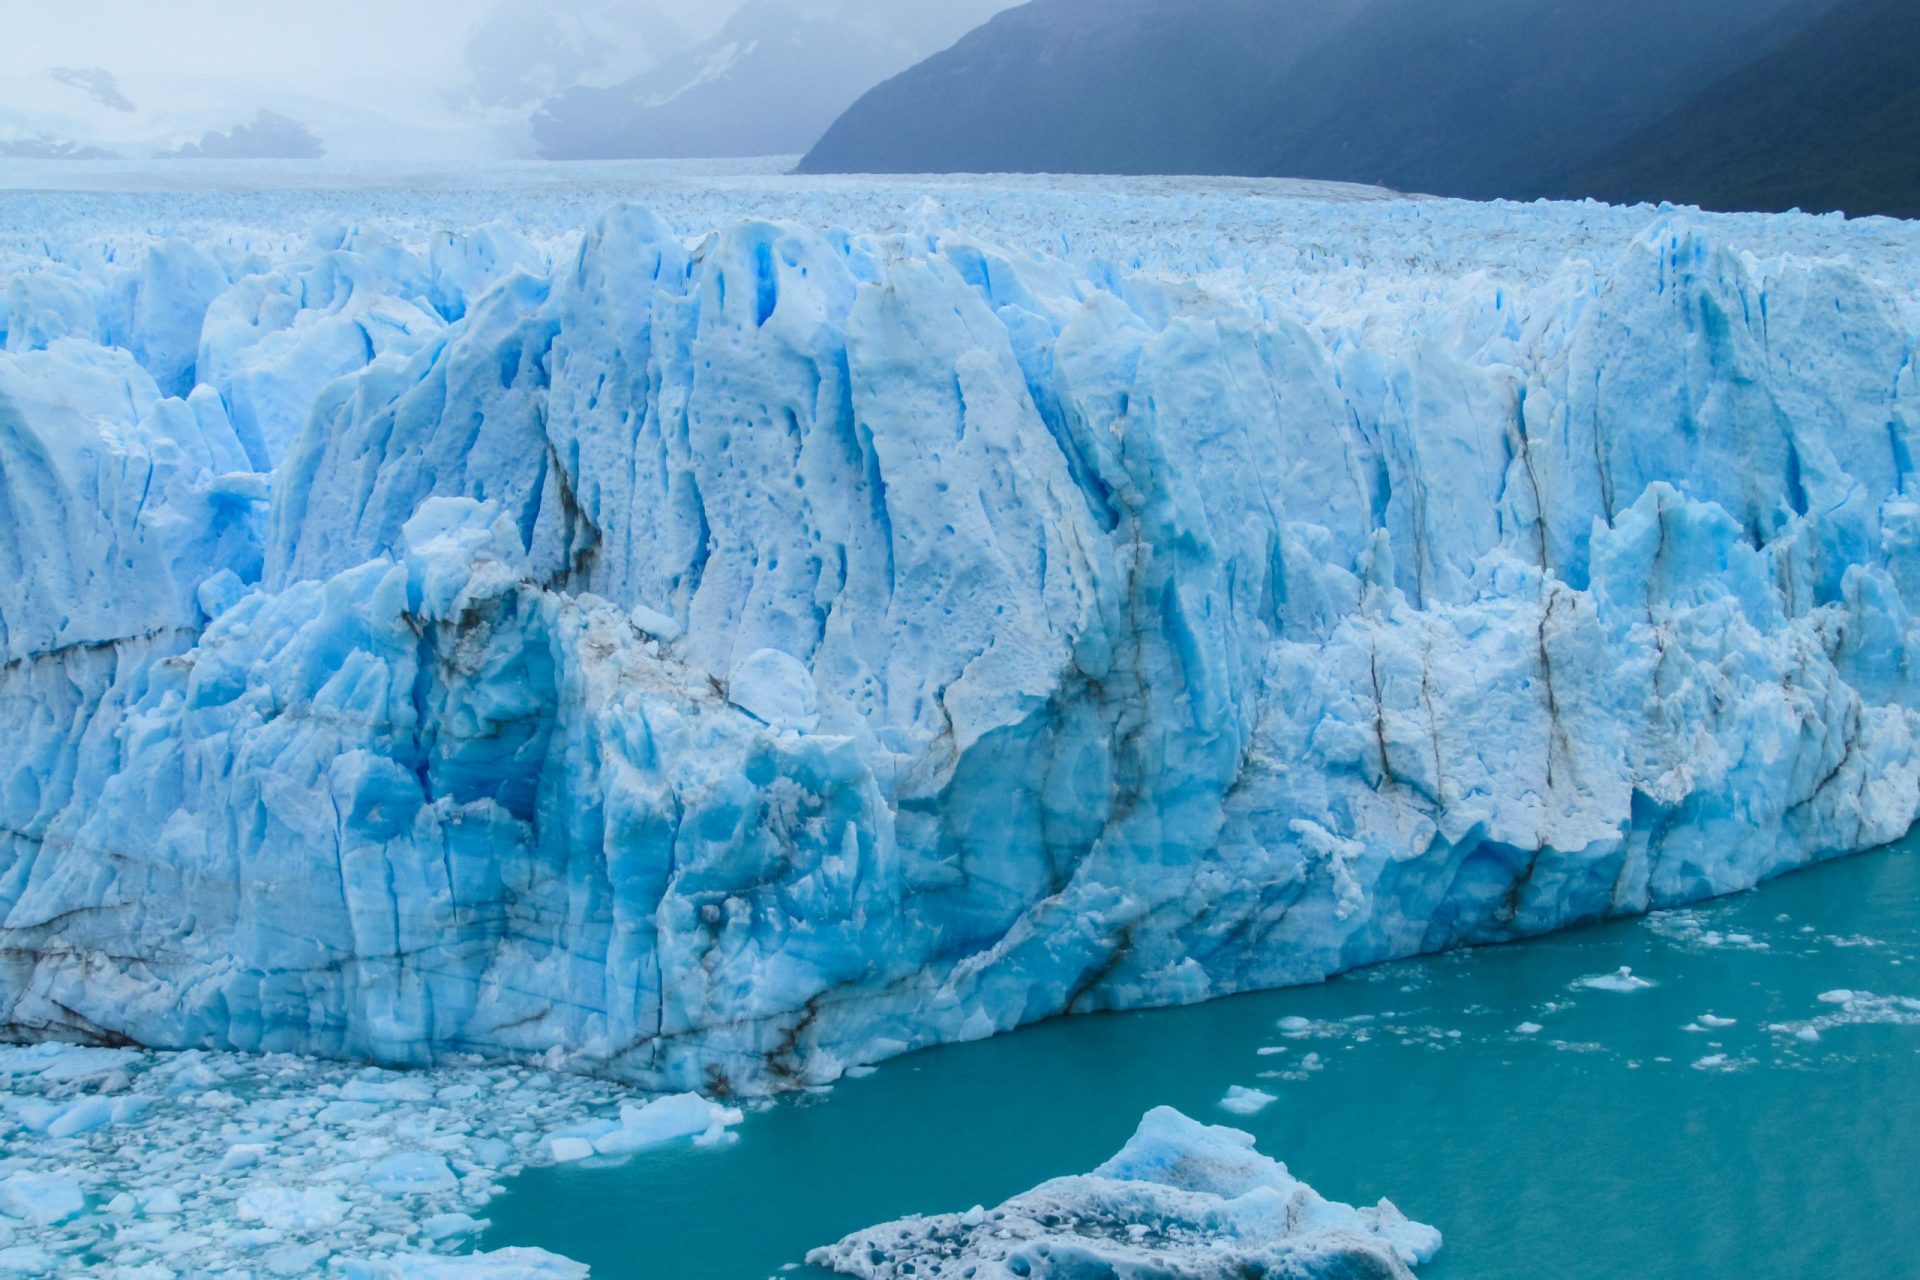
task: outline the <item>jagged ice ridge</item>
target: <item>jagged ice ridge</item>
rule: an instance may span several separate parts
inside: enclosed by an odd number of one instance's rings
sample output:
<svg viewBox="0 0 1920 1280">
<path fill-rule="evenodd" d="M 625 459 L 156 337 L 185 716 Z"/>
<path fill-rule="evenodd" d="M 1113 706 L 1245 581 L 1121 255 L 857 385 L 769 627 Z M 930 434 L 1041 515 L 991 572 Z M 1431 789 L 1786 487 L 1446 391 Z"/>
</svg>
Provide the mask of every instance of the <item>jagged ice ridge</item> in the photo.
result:
<svg viewBox="0 0 1920 1280">
<path fill-rule="evenodd" d="M 942 215 L 908 187 L 765 183 L 609 210 L 582 236 L 533 217 L 452 235 L 421 219 L 299 234 L 153 218 L 103 238 L 0 238 L 0 577 L 0 907 L 0 1020 L 13 1036 L 325 1054 L 399 1065 L 562 1053 L 574 1069 L 723 1094 L 829 1080 L 854 1064 L 1067 1012 L 1178 1002 L 1305 981 L 1369 962 L 1695 900 L 1905 833 L 1920 801 L 1909 601 L 1920 572 L 1920 495 L 1912 480 L 1920 305 L 1910 224 L 1336 198 L 1145 183 L 1109 189 L 1085 211 L 1031 183 Z"/>
</svg>

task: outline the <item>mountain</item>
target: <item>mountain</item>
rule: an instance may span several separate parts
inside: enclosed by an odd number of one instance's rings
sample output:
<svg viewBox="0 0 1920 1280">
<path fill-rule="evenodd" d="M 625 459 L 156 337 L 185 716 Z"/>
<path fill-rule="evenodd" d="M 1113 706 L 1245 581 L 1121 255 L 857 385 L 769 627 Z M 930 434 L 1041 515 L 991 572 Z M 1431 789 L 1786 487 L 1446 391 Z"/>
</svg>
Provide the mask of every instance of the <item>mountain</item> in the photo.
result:
<svg viewBox="0 0 1920 1280">
<path fill-rule="evenodd" d="M 243 122 L 226 131 L 207 131 L 198 142 L 186 143 L 170 151 L 156 153 L 160 158 L 205 159 L 315 159 L 326 153 L 323 144 L 304 124 L 278 113 L 261 108 L 250 122 Z"/>
<path fill-rule="evenodd" d="M 754 0 L 737 11 L 717 34 L 667 57 L 638 75 L 610 87 L 579 83 L 548 100 L 531 118 L 535 149 L 547 158 L 672 158 L 784 154 L 804 152 L 864 90 L 946 44 L 1002 6 L 1005 0 L 967 0 L 959 5 L 887 6 L 872 0 L 848 0 L 822 7 L 782 0 Z"/>
<path fill-rule="evenodd" d="M 1910 0 L 1847 0 L 1754 62 L 1687 100 L 1667 116 L 1568 177 L 1566 189 L 1620 201 L 1664 199 L 1708 208 L 1869 212 L 1920 219 L 1920 8 Z"/>
<path fill-rule="evenodd" d="M 465 88 L 476 108 L 527 108 L 614 68 L 617 81 L 688 44 L 675 20 L 657 7 L 578 3 L 562 7 L 522 0 L 506 0 L 485 13 L 468 36 L 463 59 L 469 78 Z"/>
<path fill-rule="evenodd" d="M 1038 0 L 994 19 L 949 49 L 870 91 L 832 126 L 800 166 L 806 172 L 1007 171 L 1231 174 L 1345 180 L 1468 198 L 1569 196 L 1593 193 L 1602 171 L 1622 190 L 1681 192 L 1702 142 L 1674 141 L 1663 173 L 1634 171 L 1633 156 L 1686 122 L 1757 140 L 1750 164 L 1763 164 L 1780 133 L 1760 123 L 1805 101 L 1821 107 L 1825 124 L 1802 122 L 1807 154 L 1844 155 L 1851 144 L 1885 159 L 1911 153 L 1913 57 L 1904 47 L 1865 52 L 1875 21 L 1890 36 L 1914 27 L 1913 5 L 1896 0 L 1703 0 L 1683 6 L 1644 0 L 1585 6 L 1541 0 Z M 1847 102 L 1874 102 L 1885 138 L 1857 142 Z M 1716 86 L 1741 109 L 1710 110 Z"/>
</svg>

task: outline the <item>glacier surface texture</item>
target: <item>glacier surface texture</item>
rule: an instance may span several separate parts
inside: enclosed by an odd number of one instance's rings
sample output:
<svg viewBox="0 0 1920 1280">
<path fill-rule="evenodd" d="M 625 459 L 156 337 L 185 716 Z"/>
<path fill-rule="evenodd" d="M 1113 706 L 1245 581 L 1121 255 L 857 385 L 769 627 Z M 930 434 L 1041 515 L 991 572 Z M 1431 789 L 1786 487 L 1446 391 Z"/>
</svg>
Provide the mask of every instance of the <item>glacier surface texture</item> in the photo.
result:
<svg viewBox="0 0 1920 1280">
<path fill-rule="evenodd" d="M 1920 802 L 1914 608 L 1920 601 L 1919 231 L 1911 223 L 1403 200 L 1258 182 L 876 183 L 666 172 L 591 186 L 6 197 L 0 217 L 0 1024 L 11 1037 L 333 1055 L 404 1067 L 473 1056 L 547 1061 L 661 1088 L 747 1093 L 830 1080 L 851 1065 L 1068 1012 L 1181 1002 L 1316 979 L 1356 965 L 1702 898 L 1904 834 Z"/>
<path fill-rule="evenodd" d="M 948 1277 L 975 1280 L 1073 1280 L 1094 1276 L 1125 1280 L 1234 1280 L 1248 1276 L 1274 1280 L 1411 1279 L 1410 1265 L 1431 1260 L 1442 1244 L 1437 1229 L 1408 1220 L 1389 1200 L 1364 1209 L 1326 1200 L 1280 1164 L 1254 1150 L 1253 1136 L 1234 1129 L 1202 1125 L 1170 1107 L 1149 1111 L 1122 1151 L 1088 1175 L 1055 1178 L 993 1209 L 902 1220 L 856 1233 L 809 1254 L 808 1261 L 860 1280 Z"/>
</svg>

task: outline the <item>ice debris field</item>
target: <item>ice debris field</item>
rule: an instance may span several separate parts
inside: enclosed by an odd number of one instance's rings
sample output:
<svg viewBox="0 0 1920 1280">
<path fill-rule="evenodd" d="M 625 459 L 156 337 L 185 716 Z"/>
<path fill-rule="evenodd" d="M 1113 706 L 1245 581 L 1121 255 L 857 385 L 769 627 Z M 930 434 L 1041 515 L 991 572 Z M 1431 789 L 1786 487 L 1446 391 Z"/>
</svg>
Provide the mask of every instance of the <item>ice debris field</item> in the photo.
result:
<svg viewBox="0 0 1920 1280">
<path fill-rule="evenodd" d="M 520 1062 L 719 1098 L 805 1086 L 922 1045 L 990 1035 L 1052 1014 L 1180 1002 L 1310 980 L 1365 963 L 1692 901 L 1904 834 L 1920 801 L 1912 605 L 1919 586 L 1920 228 L 1906 222 L 1398 199 L 1365 190 L 1255 182 L 803 179 L 679 166 L 221 190 L 0 193 L 0 729 L 0 1024 L 13 1039 L 344 1058 L 394 1067 Z M 28 1183 L 0 1208 L 22 1222 L 71 1204 L 71 1188 Z"/>
<path fill-rule="evenodd" d="M 1440 1232 L 1407 1219 L 1388 1200 L 1363 1210 L 1326 1200 L 1289 1174 L 1285 1166 L 1255 1151 L 1253 1136 L 1229 1128 L 1201 1125 L 1170 1107 L 1150 1110 L 1122 1151 L 1088 1175 L 1053 1179 L 989 1211 L 978 1206 L 964 1213 L 907 1219 L 866 1230 L 809 1254 L 809 1261 L 862 1280 L 904 1280 L 908 1277 L 971 1277 L 977 1280 L 1067 1280 L 1088 1275 L 1193 1280 L 1234 1276 L 1309 1277 L 1361 1276 L 1409 1280 L 1411 1264 L 1429 1260 L 1441 1246 Z"/>
<path fill-rule="evenodd" d="M 329 1272 L 353 1280 L 578 1279 L 587 1269 L 537 1249 L 509 1249 L 451 1259 L 487 1224 L 473 1216 L 523 1164 L 631 1152 L 679 1139 L 714 1142 L 743 1117 L 690 1094 L 626 1102 L 624 1089 L 579 1077 L 507 1066 L 400 1073 L 281 1055 L 258 1057 L 193 1050 L 175 1054 L 48 1043 L 0 1049 L 0 1277 L 99 1274 L 125 1280 L 165 1280 L 177 1276 L 304 1276 Z"/>
</svg>

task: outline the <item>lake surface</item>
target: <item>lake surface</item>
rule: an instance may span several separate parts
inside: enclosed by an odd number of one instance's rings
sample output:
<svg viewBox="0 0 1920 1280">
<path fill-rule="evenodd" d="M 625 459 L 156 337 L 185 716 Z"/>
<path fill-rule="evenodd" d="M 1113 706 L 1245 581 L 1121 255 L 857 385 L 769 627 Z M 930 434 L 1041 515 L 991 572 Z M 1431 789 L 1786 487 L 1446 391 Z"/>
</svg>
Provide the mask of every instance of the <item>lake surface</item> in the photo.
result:
<svg viewBox="0 0 1920 1280">
<path fill-rule="evenodd" d="M 852 1230 L 910 1213 L 990 1206 L 1051 1176 L 1086 1171 L 1120 1148 L 1145 1110 L 1160 1103 L 1256 1133 L 1260 1147 L 1330 1198 L 1364 1204 L 1385 1196 L 1447 1236 L 1426 1280 L 1809 1280 L 1913 1280 L 1920 1258 L 1920 841 L 1806 871 L 1748 894 L 1683 911 L 1358 972 L 1324 984 L 1183 1009 L 1060 1020 L 989 1041 L 922 1052 L 835 1087 L 829 1096 L 750 1115 L 731 1149 L 662 1149 L 617 1166 L 532 1169 L 490 1206 L 485 1248 L 535 1244 L 590 1263 L 599 1280 L 760 1280 Z M 1264 1088 L 1278 1100 L 1252 1117 L 1231 1115 L 1217 1105 L 1230 1085 Z M 1625 967 L 1654 985 L 1615 991 L 1581 984 Z"/>
</svg>

